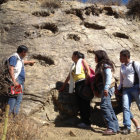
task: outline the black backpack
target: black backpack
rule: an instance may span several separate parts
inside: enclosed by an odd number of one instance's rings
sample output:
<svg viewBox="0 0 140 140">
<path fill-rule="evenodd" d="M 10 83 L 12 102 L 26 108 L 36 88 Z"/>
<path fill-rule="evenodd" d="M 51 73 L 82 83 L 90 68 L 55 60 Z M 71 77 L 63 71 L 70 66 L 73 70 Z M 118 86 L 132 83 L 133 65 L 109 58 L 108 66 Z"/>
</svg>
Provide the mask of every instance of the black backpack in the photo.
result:
<svg viewBox="0 0 140 140">
<path fill-rule="evenodd" d="M 135 65 L 135 61 L 133 61 L 132 64 L 132 66 L 134 70 L 134 85 L 140 84 L 139 83 L 139 79 L 137 71 L 136 73 Z"/>
</svg>

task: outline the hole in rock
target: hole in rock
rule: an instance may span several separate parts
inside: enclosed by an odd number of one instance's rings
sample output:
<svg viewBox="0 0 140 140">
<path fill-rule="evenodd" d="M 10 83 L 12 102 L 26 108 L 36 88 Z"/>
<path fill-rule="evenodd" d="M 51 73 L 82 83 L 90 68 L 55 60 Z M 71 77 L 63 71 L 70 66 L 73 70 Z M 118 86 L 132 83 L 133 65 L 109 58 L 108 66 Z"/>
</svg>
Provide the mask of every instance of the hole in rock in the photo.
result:
<svg viewBox="0 0 140 140">
<path fill-rule="evenodd" d="M 94 23 L 91 23 L 85 22 L 84 25 L 86 28 L 90 28 L 94 29 L 99 30 L 105 29 L 105 27 Z"/>
<path fill-rule="evenodd" d="M 35 28 L 40 29 L 46 29 L 52 31 L 54 33 L 58 32 L 58 28 L 57 25 L 56 25 L 53 23 L 43 23 L 40 25 L 33 25 Z"/>
<path fill-rule="evenodd" d="M 50 57 L 48 56 L 36 55 L 31 56 L 35 59 L 39 60 L 39 62 L 41 65 L 46 66 L 46 64 L 50 65 L 54 65 L 55 64 L 53 59 Z"/>
<path fill-rule="evenodd" d="M 41 17 L 39 16 L 45 17 L 50 15 L 50 13 L 45 11 L 36 11 L 31 14 L 38 17 Z"/>
<path fill-rule="evenodd" d="M 124 38 L 125 39 L 129 39 L 129 36 L 125 35 L 127 34 L 117 32 L 113 34 L 115 37 Z"/>
<path fill-rule="evenodd" d="M 83 9 L 71 9 L 66 11 L 65 10 L 66 14 L 71 14 L 75 15 L 81 19 L 82 20 L 84 20 L 83 13 Z"/>
<path fill-rule="evenodd" d="M 78 35 L 74 34 L 68 34 L 68 39 L 74 39 L 72 40 L 79 41 L 80 39 L 80 37 Z"/>
<path fill-rule="evenodd" d="M 100 16 L 98 15 L 102 13 L 102 9 L 98 8 L 93 5 L 94 6 L 90 6 L 85 8 L 85 13 L 86 15 L 90 15 L 91 12 L 93 14 L 91 15 Z"/>
<path fill-rule="evenodd" d="M 111 8 L 113 7 L 104 7 L 103 9 L 105 10 L 107 15 L 112 16 L 116 17 L 114 18 L 119 18 L 119 14 L 115 11 Z"/>
</svg>

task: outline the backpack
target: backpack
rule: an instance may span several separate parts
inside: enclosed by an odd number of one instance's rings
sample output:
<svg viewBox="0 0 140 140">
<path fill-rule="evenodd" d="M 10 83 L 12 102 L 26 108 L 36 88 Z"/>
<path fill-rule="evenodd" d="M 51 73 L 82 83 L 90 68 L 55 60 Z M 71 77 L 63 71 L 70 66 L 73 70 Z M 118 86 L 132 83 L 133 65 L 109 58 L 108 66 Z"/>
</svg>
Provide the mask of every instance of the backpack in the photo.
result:
<svg viewBox="0 0 140 140">
<path fill-rule="evenodd" d="M 100 99 L 102 91 L 104 88 L 105 80 L 105 76 L 104 69 L 106 69 L 103 65 L 101 69 L 98 69 L 100 70 L 96 73 L 93 83 L 93 88 L 95 96 L 99 97 Z M 112 75 L 111 83 L 110 88 L 115 87 L 115 77 Z"/>
<path fill-rule="evenodd" d="M 135 64 L 134 65 L 135 61 L 134 60 L 132 63 L 132 66 L 134 70 L 134 85 L 139 84 L 139 79 L 137 71 L 136 73 Z"/>
<path fill-rule="evenodd" d="M 78 95 L 85 100 L 89 100 L 88 101 L 92 100 L 94 96 L 93 89 L 93 83 L 95 75 L 95 74 L 94 70 L 90 67 L 89 66 L 90 72 L 90 76 L 87 80 L 85 84 L 84 82 L 82 86 L 81 85 L 81 90 L 80 88 L 78 92 L 79 94 Z M 86 69 L 82 60 L 82 65 L 85 72 L 86 73 L 87 73 Z"/>
<path fill-rule="evenodd" d="M 0 71 L 0 95 L 4 95 L 7 96 L 8 95 L 9 96 L 10 91 L 11 93 L 11 87 L 13 84 L 13 83 L 10 76 L 9 71 L 9 65 L 8 67 L 9 63 L 8 60 L 9 62 L 9 58 L 7 59 L 8 58 L 4 58 L 1 62 L 0 66 L 1 64 Z"/>
<path fill-rule="evenodd" d="M 89 66 L 90 72 L 90 76 L 88 80 L 88 81 L 90 84 L 93 83 L 95 75 L 95 73 L 93 69 Z M 82 65 L 85 72 L 86 73 L 87 73 L 86 70 L 85 66 L 82 60 Z"/>
</svg>

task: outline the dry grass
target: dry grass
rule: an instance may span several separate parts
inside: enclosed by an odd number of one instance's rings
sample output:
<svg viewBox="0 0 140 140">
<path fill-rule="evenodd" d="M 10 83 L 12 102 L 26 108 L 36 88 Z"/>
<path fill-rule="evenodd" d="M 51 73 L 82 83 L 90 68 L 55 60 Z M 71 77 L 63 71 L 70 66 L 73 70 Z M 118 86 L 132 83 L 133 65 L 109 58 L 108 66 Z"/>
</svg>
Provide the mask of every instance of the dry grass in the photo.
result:
<svg viewBox="0 0 140 140">
<path fill-rule="evenodd" d="M 47 129 L 46 131 L 40 128 L 40 125 L 38 124 L 34 121 L 30 119 L 24 115 L 20 115 L 14 118 L 11 115 L 9 118 L 8 130 L 7 135 L 7 140 L 37 140 L 41 139 L 42 140 L 47 137 Z M 3 118 L 0 122 L 0 138 L 2 137 L 4 121 L 4 120 Z"/>
<path fill-rule="evenodd" d="M 139 18 L 140 20 L 140 0 L 130 0 L 127 6 L 128 10 L 129 8 L 128 15 L 129 16 L 131 16 L 133 18 Z"/>
<path fill-rule="evenodd" d="M 41 6 L 45 8 L 54 8 L 54 9 L 62 7 L 61 6 L 61 1 L 59 0 L 40 0 L 41 2 Z"/>
</svg>

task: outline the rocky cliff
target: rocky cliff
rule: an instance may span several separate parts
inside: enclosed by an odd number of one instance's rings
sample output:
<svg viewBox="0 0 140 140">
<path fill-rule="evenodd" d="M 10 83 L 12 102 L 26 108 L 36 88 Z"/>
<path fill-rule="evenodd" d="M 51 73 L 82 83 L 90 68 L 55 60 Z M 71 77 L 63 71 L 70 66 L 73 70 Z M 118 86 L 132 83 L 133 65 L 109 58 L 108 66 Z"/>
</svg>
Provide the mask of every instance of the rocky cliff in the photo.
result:
<svg viewBox="0 0 140 140">
<path fill-rule="evenodd" d="M 49 120 L 54 121 L 62 111 L 72 116 L 77 115 L 77 110 L 74 95 L 68 95 L 67 92 L 62 94 L 55 90 L 51 90 L 61 86 L 69 71 L 70 66 L 72 62 L 71 58 L 73 51 L 78 50 L 85 54 L 87 62 L 91 65 L 94 70 L 95 67 L 94 56 L 91 52 L 94 50 L 102 49 L 106 51 L 111 59 L 114 61 L 116 68 L 115 76 L 118 77 L 120 64 L 119 59 L 119 52 L 123 49 L 129 49 L 132 55 L 132 59 L 140 61 L 140 38 L 139 40 L 140 32 L 140 23 L 130 19 L 125 18 L 125 14 L 128 9 L 124 6 L 107 6 L 98 4 L 85 4 L 73 1 L 70 2 L 66 1 L 61 1 L 61 8 L 42 7 L 40 2 L 36 0 L 29 0 L 25 1 L 9 1 L 0 5 L 0 61 L 4 58 L 9 56 L 12 53 L 16 51 L 17 46 L 23 44 L 28 46 L 29 50 L 29 56 L 25 59 L 33 59 L 38 62 L 33 67 L 29 66 L 26 66 L 26 78 L 24 99 L 22 105 L 22 111 L 34 117 L 39 120 L 44 121 Z"/>
</svg>

